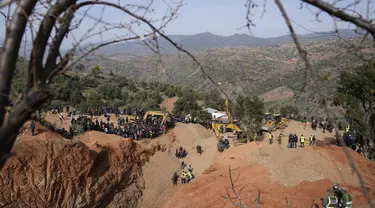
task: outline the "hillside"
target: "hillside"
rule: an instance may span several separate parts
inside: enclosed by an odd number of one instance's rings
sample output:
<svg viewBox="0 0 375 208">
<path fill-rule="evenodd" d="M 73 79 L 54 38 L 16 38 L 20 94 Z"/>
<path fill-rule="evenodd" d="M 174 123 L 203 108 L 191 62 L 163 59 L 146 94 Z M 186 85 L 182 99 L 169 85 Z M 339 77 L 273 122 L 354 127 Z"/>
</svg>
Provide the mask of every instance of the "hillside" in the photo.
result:
<svg viewBox="0 0 375 208">
<path fill-rule="evenodd" d="M 266 93 L 276 88 L 285 86 L 293 90 L 294 94 L 300 95 L 300 90 L 305 82 L 305 74 L 301 60 L 295 47 L 292 43 L 278 47 L 258 48 L 237 47 L 212 49 L 194 54 L 203 65 L 210 76 L 216 81 L 230 94 L 234 96 L 240 93 L 252 93 L 259 95 Z M 176 84 L 190 86 L 197 90 L 208 91 L 214 87 L 202 74 L 189 57 L 182 54 L 177 55 L 165 55 L 161 58 L 166 69 L 164 74 L 159 61 L 158 56 L 148 56 L 122 59 L 121 61 L 116 61 L 102 56 L 88 59 L 82 62 L 88 69 L 98 66 L 106 73 L 112 72 L 117 75 L 123 76 L 130 80 L 153 81 L 162 81 L 169 84 Z M 314 69 L 319 76 L 328 76 L 329 80 L 325 85 L 319 86 L 323 92 L 329 96 L 332 94 L 335 84 L 335 79 L 339 73 L 356 65 L 360 64 L 360 57 L 351 50 L 352 44 L 358 43 L 358 40 L 337 40 L 309 44 L 305 46 Z M 317 100 L 310 92 L 301 96 L 302 107 L 307 103 L 314 102 Z M 371 54 L 374 50 L 373 44 L 368 44 L 361 52 Z M 308 88 L 318 89 L 310 81 Z"/>
<path fill-rule="evenodd" d="M 245 34 L 236 34 L 229 36 L 222 36 L 206 32 L 192 35 L 168 35 L 172 40 L 184 46 L 188 50 L 192 52 L 201 52 L 210 49 L 230 47 L 237 47 L 241 46 L 251 48 L 277 46 L 294 43 L 292 39 L 289 35 L 285 35 L 277 37 L 268 38 L 256 37 Z M 125 57 L 129 57 L 132 55 L 151 55 L 152 51 L 140 41 L 135 41 L 127 43 L 121 43 L 115 44 L 102 48 L 95 53 L 107 56 L 111 56 L 111 57 L 119 60 Z M 319 33 L 312 33 L 304 35 L 299 35 L 300 41 L 305 44 L 329 40 L 334 40 L 338 39 L 337 35 L 333 32 L 321 32 Z M 176 53 L 177 51 L 170 43 L 159 37 L 159 43 L 162 53 Z M 343 29 L 339 30 L 340 36 L 345 38 L 358 37 L 358 34 L 351 30 Z"/>
<path fill-rule="evenodd" d="M 309 128 L 305 129 L 301 122 L 290 121 L 287 128 L 282 132 L 284 136 L 281 145 L 276 144 L 270 145 L 266 140 L 258 143 L 254 142 L 239 146 L 233 145 L 222 153 L 218 153 L 216 145 L 217 141 L 213 132 L 197 124 L 179 124 L 166 135 L 155 139 L 146 139 L 137 141 L 95 131 L 87 132 L 80 137 L 80 142 L 76 140 L 68 141 L 45 129 L 38 129 L 38 134 L 32 137 L 27 129 L 17 140 L 11 156 L 5 167 L 0 172 L 0 204 L 4 207 L 28 206 L 37 207 L 117 207 L 186 207 L 190 206 L 201 207 L 234 207 L 231 203 L 222 197 L 225 193 L 225 186 L 229 185 L 228 168 L 230 164 L 235 178 L 241 173 L 235 185 L 246 185 L 241 194 L 243 200 L 247 202 L 255 198 L 258 190 L 260 191 L 260 207 L 271 208 L 285 207 L 285 198 L 296 207 L 310 207 L 312 203 L 319 207 L 328 187 L 331 187 L 333 182 L 338 182 L 349 190 L 357 207 L 368 207 L 357 180 L 346 160 L 342 148 L 328 145 L 327 140 L 332 139 L 333 135 L 320 130 L 314 131 Z M 353 159 L 362 173 L 371 198 L 375 197 L 375 179 L 373 173 L 375 166 L 371 161 L 350 150 Z M 309 135 L 314 133 L 317 137 L 317 146 L 293 149 L 286 148 L 287 136 L 290 133 Z M 175 171 L 180 171 L 180 164 L 182 160 L 193 167 L 195 178 L 188 184 L 172 184 L 171 177 Z M 174 155 L 174 150 L 182 145 L 189 153 L 185 159 L 177 159 Z M 197 145 L 201 145 L 204 151 L 202 155 L 197 154 L 195 149 Z M 278 135 L 280 130 L 273 134 Z"/>
<path fill-rule="evenodd" d="M 282 132 L 284 136 L 280 145 L 275 143 L 271 145 L 266 141 L 249 143 L 244 145 L 232 147 L 217 155 L 209 168 L 187 185 L 180 185 L 173 195 L 164 207 L 168 208 L 187 207 L 222 207 L 229 208 L 234 207 L 230 200 L 224 198 L 227 194 L 226 190 L 229 190 L 230 197 L 235 197 L 230 188 L 230 183 L 228 167 L 231 166 L 233 180 L 242 200 L 247 204 L 256 199 L 259 189 L 260 197 L 259 207 L 266 208 L 282 208 L 287 206 L 286 197 L 291 207 L 321 207 L 321 199 L 325 196 L 327 189 L 335 182 L 347 188 L 353 198 L 356 207 L 368 208 L 369 206 L 363 194 L 357 177 L 348 164 L 342 148 L 332 145 L 328 145 L 326 140 L 332 139 L 333 135 L 321 133 L 321 129 L 313 132 L 310 128 L 304 129 L 302 123 L 291 121 L 286 129 Z M 371 198 L 375 198 L 375 178 L 373 174 L 375 163 L 350 150 L 350 154 L 363 176 Z M 309 135 L 314 134 L 318 138 L 317 146 L 309 146 L 305 144 L 305 148 L 288 149 L 286 146 L 288 133 Z M 281 131 L 276 131 L 273 135 L 278 135 Z"/>
</svg>

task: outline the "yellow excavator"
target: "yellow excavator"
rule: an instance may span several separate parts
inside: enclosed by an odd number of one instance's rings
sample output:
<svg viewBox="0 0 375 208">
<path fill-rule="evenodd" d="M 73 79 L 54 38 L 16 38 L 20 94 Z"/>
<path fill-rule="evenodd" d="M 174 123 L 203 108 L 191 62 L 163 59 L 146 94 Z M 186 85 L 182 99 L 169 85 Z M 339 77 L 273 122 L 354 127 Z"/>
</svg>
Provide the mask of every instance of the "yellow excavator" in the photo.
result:
<svg viewBox="0 0 375 208">
<path fill-rule="evenodd" d="M 145 120 L 150 116 L 154 117 L 155 116 L 159 117 L 163 117 L 162 124 L 165 124 L 168 116 L 169 115 L 168 112 L 156 111 L 147 111 L 145 114 L 143 119 Z"/>
<path fill-rule="evenodd" d="M 225 126 L 227 130 L 234 132 L 234 134 L 237 134 L 242 132 L 241 128 L 234 123 L 233 114 L 233 112 L 229 101 L 227 98 L 225 105 L 226 103 L 226 115 L 228 118 L 227 122 L 220 119 L 216 119 L 216 118 L 212 120 L 212 127 L 217 137 L 220 137 L 220 130 L 222 126 Z"/>
<path fill-rule="evenodd" d="M 280 114 L 276 114 L 266 113 L 264 117 L 262 128 L 262 131 L 266 131 L 269 132 L 274 131 L 277 129 L 284 129 L 288 126 L 287 125 L 288 120 Z"/>
</svg>

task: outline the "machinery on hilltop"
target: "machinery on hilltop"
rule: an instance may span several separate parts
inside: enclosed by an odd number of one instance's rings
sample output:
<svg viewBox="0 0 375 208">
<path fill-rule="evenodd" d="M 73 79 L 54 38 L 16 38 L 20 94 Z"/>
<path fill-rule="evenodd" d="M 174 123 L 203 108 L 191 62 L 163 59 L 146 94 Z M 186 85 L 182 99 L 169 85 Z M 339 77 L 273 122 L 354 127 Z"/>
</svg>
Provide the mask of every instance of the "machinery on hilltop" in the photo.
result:
<svg viewBox="0 0 375 208">
<path fill-rule="evenodd" d="M 287 126 L 288 120 L 280 114 L 276 114 L 266 113 L 263 120 L 262 131 L 264 131 L 269 132 L 274 131 L 277 129 L 285 129 Z"/>
<path fill-rule="evenodd" d="M 167 113 L 169 112 L 155 111 L 147 111 L 145 114 L 143 119 L 146 120 L 147 118 L 151 116 L 152 117 L 160 117 L 164 118 L 162 119 L 162 123 L 163 125 L 166 124 L 167 119 L 169 114 Z"/>
<path fill-rule="evenodd" d="M 214 131 L 217 137 L 220 137 L 221 133 L 221 129 L 225 128 L 227 132 L 228 131 L 234 132 L 234 134 L 241 134 L 242 132 L 241 128 L 236 124 L 233 117 L 233 113 L 229 100 L 227 99 L 225 105 L 226 103 L 226 115 L 227 119 L 222 118 L 224 117 L 216 118 L 212 119 L 212 128 Z"/>
</svg>

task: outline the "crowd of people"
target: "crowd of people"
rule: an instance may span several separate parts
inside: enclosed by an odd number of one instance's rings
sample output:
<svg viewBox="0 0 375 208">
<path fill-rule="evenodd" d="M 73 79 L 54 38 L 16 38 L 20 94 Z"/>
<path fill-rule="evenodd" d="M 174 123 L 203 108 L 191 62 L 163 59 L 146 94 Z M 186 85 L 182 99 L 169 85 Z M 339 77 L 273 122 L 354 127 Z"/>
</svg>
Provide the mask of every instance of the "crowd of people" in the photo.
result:
<svg viewBox="0 0 375 208">
<path fill-rule="evenodd" d="M 120 113 L 122 114 L 127 113 L 135 118 L 135 120 L 130 120 L 128 116 L 122 117 L 118 115 L 117 124 L 111 122 L 110 113 L 117 112 L 119 111 L 107 108 L 103 108 L 101 112 L 104 116 L 106 121 L 94 119 L 93 114 L 86 116 L 75 110 L 67 111 L 71 109 L 66 105 L 67 114 L 66 112 L 67 118 L 63 114 L 63 105 L 57 105 L 52 108 L 53 113 L 55 114 L 59 113 L 59 123 L 57 126 L 43 119 L 38 120 L 39 123 L 48 129 L 56 132 L 67 139 L 71 139 L 75 136 L 91 130 L 103 132 L 109 134 L 114 134 L 126 138 L 131 138 L 137 140 L 145 138 L 154 138 L 162 135 L 166 133 L 168 128 L 172 128 L 177 121 L 181 120 L 181 118 L 170 114 L 164 123 L 162 117 L 150 117 L 143 121 L 143 116 L 146 111 L 141 109 L 128 109 Z M 68 120 L 66 119 L 70 119 L 69 129 L 65 129 L 62 123 Z M 33 121 L 30 125 L 33 136 L 34 134 L 36 126 L 35 125 L 36 121 Z M 47 112 L 43 108 L 40 112 Z"/>
<path fill-rule="evenodd" d="M 186 149 L 181 146 L 177 149 L 176 148 L 175 156 L 179 159 L 184 158 L 188 155 L 188 151 L 187 153 Z"/>
<path fill-rule="evenodd" d="M 131 138 L 137 140 L 145 138 L 154 138 L 162 135 L 166 133 L 167 127 L 167 123 L 169 124 L 172 122 L 162 123 L 162 118 L 158 118 L 154 117 L 146 120 L 139 120 L 135 122 L 130 122 L 127 117 L 123 118 L 119 118 L 116 125 L 112 122 L 110 122 L 110 119 L 107 115 L 107 121 L 100 120 L 96 119 L 94 121 L 89 118 L 84 116 L 81 116 L 77 118 L 73 117 L 71 122 L 72 124 L 71 128 L 77 130 L 75 131 L 73 130 L 75 134 L 79 134 L 86 131 L 91 131 L 91 130 L 103 132 L 107 134 L 115 134 L 122 137 L 127 138 Z"/>
<path fill-rule="evenodd" d="M 181 178 L 181 184 L 186 184 L 188 183 L 195 178 L 194 174 L 193 173 L 193 169 L 191 165 L 188 166 L 187 171 L 185 171 L 186 164 L 182 161 L 181 163 L 180 170 L 174 172 L 174 175 L 172 177 L 172 181 L 173 185 L 177 185 L 178 183 L 178 179 Z M 180 173 L 180 174 L 178 173 L 179 171 Z"/>
<path fill-rule="evenodd" d="M 297 144 L 299 140 L 300 145 L 298 146 L 303 147 L 304 147 L 306 139 L 303 134 L 298 138 L 299 137 L 295 134 L 290 133 L 288 137 L 288 148 L 297 148 Z M 308 139 L 309 143 L 310 146 L 316 144 L 316 139 L 315 135 L 310 135 Z M 269 143 L 272 144 L 273 144 L 274 137 L 272 133 L 270 133 L 269 138 Z M 278 136 L 278 143 L 281 144 L 281 141 L 283 137 L 284 136 L 280 133 Z"/>
</svg>

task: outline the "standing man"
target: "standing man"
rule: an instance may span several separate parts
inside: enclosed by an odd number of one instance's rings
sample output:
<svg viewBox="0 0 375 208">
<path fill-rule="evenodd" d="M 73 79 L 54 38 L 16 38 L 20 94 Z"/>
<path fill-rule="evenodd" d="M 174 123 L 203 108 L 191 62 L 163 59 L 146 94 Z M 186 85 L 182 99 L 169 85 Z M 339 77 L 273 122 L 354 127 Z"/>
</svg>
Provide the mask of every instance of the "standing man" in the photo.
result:
<svg viewBox="0 0 375 208">
<path fill-rule="evenodd" d="M 297 148 L 298 137 L 295 133 L 294 136 L 294 140 L 293 144 L 294 148 Z"/>
<path fill-rule="evenodd" d="M 273 135 L 274 134 L 270 133 L 269 138 L 269 143 L 272 144 L 273 144 Z"/>
<path fill-rule="evenodd" d="M 323 208 L 338 208 L 338 200 L 336 196 L 335 197 L 335 192 L 331 187 L 330 189 L 329 187 L 328 192 L 326 196 L 323 200 Z"/>
<path fill-rule="evenodd" d="M 172 181 L 173 185 L 177 185 L 178 181 L 178 176 L 177 172 L 174 172 L 174 174 L 172 178 Z"/>
<path fill-rule="evenodd" d="M 304 147 L 305 137 L 302 135 L 301 134 L 300 141 L 300 147 Z"/>
<path fill-rule="evenodd" d="M 33 120 L 32 120 L 30 124 L 30 127 L 32 132 L 32 136 L 36 135 L 34 134 L 35 132 L 35 124 Z"/>
<path fill-rule="evenodd" d="M 281 144 L 282 137 L 283 137 L 282 133 L 280 133 L 278 137 L 278 144 Z"/>
<path fill-rule="evenodd" d="M 346 188 L 345 187 L 341 187 L 342 197 L 340 201 L 340 205 L 342 205 L 339 207 L 346 208 L 352 208 L 352 198 L 350 194 L 348 193 Z"/>
</svg>

